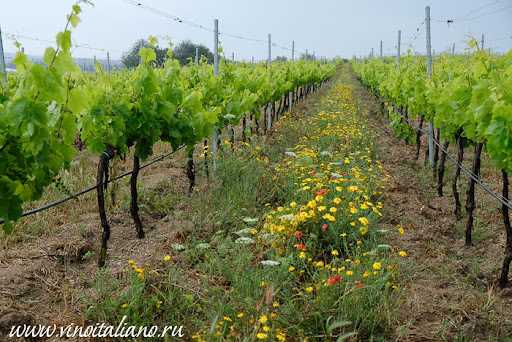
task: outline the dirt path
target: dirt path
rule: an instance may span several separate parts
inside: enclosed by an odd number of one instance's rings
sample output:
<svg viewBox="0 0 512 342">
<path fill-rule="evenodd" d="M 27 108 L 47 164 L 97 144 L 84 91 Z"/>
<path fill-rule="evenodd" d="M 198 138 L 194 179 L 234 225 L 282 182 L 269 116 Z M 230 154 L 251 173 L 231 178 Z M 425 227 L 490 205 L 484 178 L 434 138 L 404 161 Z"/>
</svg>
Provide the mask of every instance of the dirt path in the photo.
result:
<svg viewBox="0 0 512 342">
<path fill-rule="evenodd" d="M 370 125 L 378 137 L 379 157 L 386 171 L 391 177 L 385 200 L 387 208 L 383 224 L 393 227 L 400 223 L 407 229 L 404 238 L 395 243 L 410 254 L 402 268 L 404 289 L 400 301 L 399 317 L 396 326 L 396 339 L 402 341 L 477 341 L 512 341 L 512 299 L 509 291 L 499 291 L 493 286 L 501 260 L 504 242 L 498 205 L 482 193 L 477 193 L 478 217 L 475 247 L 464 248 L 462 231 L 465 220 L 457 222 L 452 214 L 453 200 L 451 194 L 439 199 L 434 192 L 432 173 L 423 167 L 423 160 L 414 161 L 414 148 L 396 139 L 381 113 L 377 102 L 352 75 L 351 82 L 357 90 L 362 114 L 368 116 Z M 451 193 L 449 183 L 445 187 L 445 193 Z M 446 180 L 451 182 L 451 173 L 447 172 Z"/>
</svg>

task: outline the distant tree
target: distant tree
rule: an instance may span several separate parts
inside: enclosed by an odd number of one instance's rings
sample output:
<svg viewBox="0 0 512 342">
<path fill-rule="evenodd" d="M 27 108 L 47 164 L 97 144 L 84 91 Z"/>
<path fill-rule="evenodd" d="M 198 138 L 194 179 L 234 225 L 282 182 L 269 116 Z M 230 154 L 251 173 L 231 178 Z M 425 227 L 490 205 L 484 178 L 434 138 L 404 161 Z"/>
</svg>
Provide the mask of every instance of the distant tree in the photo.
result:
<svg viewBox="0 0 512 342">
<path fill-rule="evenodd" d="M 284 62 L 288 60 L 286 56 L 277 56 L 275 59 L 275 61 L 280 61 Z"/>
<path fill-rule="evenodd" d="M 174 48 L 174 57 L 179 60 L 180 64 L 184 65 L 189 64 L 190 60 L 194 61 L 196 50 L 196 46 L 199 50 L 199 59 L 206 57 L 209 64 L 213 63 L 214 58 L 213 54 L 206 46 L 199 44 L 195 44 L 189 40 L 185 40 L 187 41 L 183 41 Z"/>
<path fill-rule="evenodd" d="M 149 43 L 145 40 L 141 39 L 141 40 L 136 41 L 128 53 L 123 54 L 122 59 L 122 63 L 128 68 L 134 68 L 138 66 L 140 62 L 140 58 L 139 53 L 140 49 L 144 47 L 149 47 Z M 157 46 L 155 50 L 157 58 L 156 59 L 156 66 L 162 66 L 165 61 L 167 54 L 168 48 L 161 48 Z"/>
<path fill-rule="evenodd" d="M 315 60 L 315 56 L 313 54 L 307 53 L 302 53 L 300 59 L 305 60 Z"/>
</svg>

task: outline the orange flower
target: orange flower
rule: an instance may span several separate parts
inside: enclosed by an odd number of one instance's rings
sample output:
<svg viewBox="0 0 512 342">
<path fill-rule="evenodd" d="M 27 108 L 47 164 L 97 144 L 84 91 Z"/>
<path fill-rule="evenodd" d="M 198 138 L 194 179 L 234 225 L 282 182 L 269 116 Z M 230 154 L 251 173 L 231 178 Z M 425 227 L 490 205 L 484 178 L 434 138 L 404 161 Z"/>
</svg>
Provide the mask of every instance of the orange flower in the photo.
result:
<svg viewBox="0 0 512 342">
<path fill-rule="evenodd" d="M 296 231 L 294 235 L 296 236 L 294 237 L 298 240 L 301 240 L 303 236 L 303 233 L 300 231 Z"/>
<path fill-rule="evenodd" d="M 321 189 L 317 191 L 316 194 L 318 196 L 323 196 L 329 191 L 326 189 Z"/>
<path fill-rule="evenodd" d="M 365 287 L 363 283 L 359 281 L 356 281 L 355 284 L 356 288 L 361 289 Z"/>
<path fill-rule="evenodd" d="M 342 279 L 340 275 L 336 275 L 328 278 L 327 283 L 328 286 L 333 286 L 342 280 Z"/>
<path fill-rule="evenodd" d="M 325 223 L 323 224 L 322 225 L 322 229 L 325 233 L 328 229 L 329 227 L 329 225 Z"/>
<path fill-rule="evenodd" d="M 306 247 L 304 243 L 300 243 L 295 245 L 296 249 L 303 251 L 306 250 Z"/>
</svg>

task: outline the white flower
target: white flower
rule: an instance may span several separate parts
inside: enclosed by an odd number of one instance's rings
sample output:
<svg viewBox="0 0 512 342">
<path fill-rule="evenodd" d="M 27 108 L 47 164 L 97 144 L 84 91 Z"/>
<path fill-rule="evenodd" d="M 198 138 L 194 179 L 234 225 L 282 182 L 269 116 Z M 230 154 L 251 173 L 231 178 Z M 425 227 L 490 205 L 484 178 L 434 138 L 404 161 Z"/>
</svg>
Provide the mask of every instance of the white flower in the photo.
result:
<svg viewBox="0 0 512 342">
<path fill-rule="evenodd" d="M 297 156 L 294 152 L 288 151 L 287 150 L 284 154 L 289 157 L 297 158 Z"/>
<path fill-rule="evenodd" d="M 377 246 L 377 249 L 380 250 L 391 250 L 392 247 L 389 245 L 385 244 L 381 244 Z"/>
<path fill-rule="evenodd" d="M 171 245 L 171 248 L 176 251 L 182 251 L 186 249 L 184 245 L 176 243 L 175 243 Z"/>
<path fill-rule="evenodd" d="M 294 219 L 294 215 L 292 214 L 286 214 L 288 215 L 284 215 L 280 216 L 280 219 L 283 220 L 288 221 L 292 221 Z"/>
<path fill-rule="evenodd" d="M 235 115 L 231 114 L 227 114 L 223 116 L 226 120 L 228 120 L 235 119 L 236 117 Z"/>
<path fill-rule="evenodd" d="M 246 237 L 241 237 L 237 239 L 234 242 L 238 244 L 248 245 L 249 244 L 253 244 L 255 242 L 252 238 Z"/>
<path fill-rule="evenodd" d="M 243 220 L 246 224 L 251 225 L 255 225 L 258 221 L 259 220 L 255 218 L 245 217 Z"/>
<path fill-rule="evenodd" d="M 244 236 L 251 235 L 251 232 L 253 228 L 246 228 L 235 232 L 236 235 L 240 236 Z"/>
<path fill-rule="evenodd" d="M 276 266 L 280 265 L 280 262 L 271 260 L 262 260 L 264 261 L 260 261 L 260 264 L 264 266 Z"/>
<path fill-rule="evenodd" d="M 196 248 L 199 249 L 209 249 L 210 247 L 209 243 L 200 243 L 196 245 Z"/>
<path fill-rule="evenodd" d="M 320 154 L 320 156 L 332 156 L 332 153 L 328 151 L 321 151 Z"/>
<path fill-rule="evenodd" d="M 342 175 L 333 172 L 332 174 L 331 172 L 331 177 L 335 179 L 343 178 L 342 177 Z"/>
</svg>

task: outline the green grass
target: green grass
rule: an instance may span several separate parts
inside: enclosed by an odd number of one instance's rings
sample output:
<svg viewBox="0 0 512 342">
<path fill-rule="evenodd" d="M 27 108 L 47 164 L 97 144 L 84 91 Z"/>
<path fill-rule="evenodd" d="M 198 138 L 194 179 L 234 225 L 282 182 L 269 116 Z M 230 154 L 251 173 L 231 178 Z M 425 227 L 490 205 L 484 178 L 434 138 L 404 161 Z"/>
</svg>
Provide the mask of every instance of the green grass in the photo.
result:
<svg viewBox="0 0 512 342">
<path fill-rule="evenodd" d="M 313 128 L 298 124 L 277 129 L 272 138 L 263 143 L 258 138 L 249 146 L 238 149 L 235 153 L 224 151 L 219 158 L 217 170 L 207 192 L 195 192 L 187 201 L 189 209 L 180 213 L 180 219 L 192 222 L 194 229 L 188 232 L 184 243 L 185 251 L 173 253 L 173 260 L 147 266 L 132 264 L 120 279 L 113 278 L 108 272 L 99 272 L 91 285 L 92 292 L 82 298 L 86 318 L 90 321 L 118 322 L 126 314 L 130 323 L 138 325 L 151 325 L 184 324 L 187 338 L 199 332 L 206 340 L 245 341 L 256 340 L 262 326 L 268 326 L 269 340 L 273 340 L 285 333 L 288 339 L 296 340 L 302 337 L 320 341 L 355 338 L 361 340 L 385 341 L 393 320 L 395 296 L 389 285 L 391 274 L 377 277 L 362 288 L 345 285 L 312 290 L 313 294 L 308 294 L 302 290 L 318 277 L 317 271 L 312 269 L 297 278 L 288 268 L 295 262 L 290 254 L 279 255 L 265 244 L 242 245 L 235 242 L 241 229 L 253 228 L 243 218 L 257 218 L 256 228 L 260 227 L 268 210 L 305 197 L 297 192 L 300 186 L 292 173 L 276 173 L 273 167 L 283 159 L 286 150 L 296 145 L 302 136 L 309 135 Z M 175 193 L 164 191 L 168 184 L 162 184 L 154 189 L 144 189 L 141 193 L 141 207 L 148 211 L 173 216 L 180 200 Z M 316 147 L 320 150 L 338 149 L 344 143 L 336 137 L 322 138 Z M 345 147 L 347 153 L 368 147 L 373 150 L 373 141 L 366 136 Z M 375 236 L 365 242 L 365 249 L 375 251 L 380 241 Z M 316 103 L 307 115 L 314 115 L 321 110 L 334 105 Z M 280 264 L 272 267 L 258 265 L 260 260 L 279 260 Z M 356 259 L 365 257 L 355 247 L 350 256 Z"/>
</svg>

